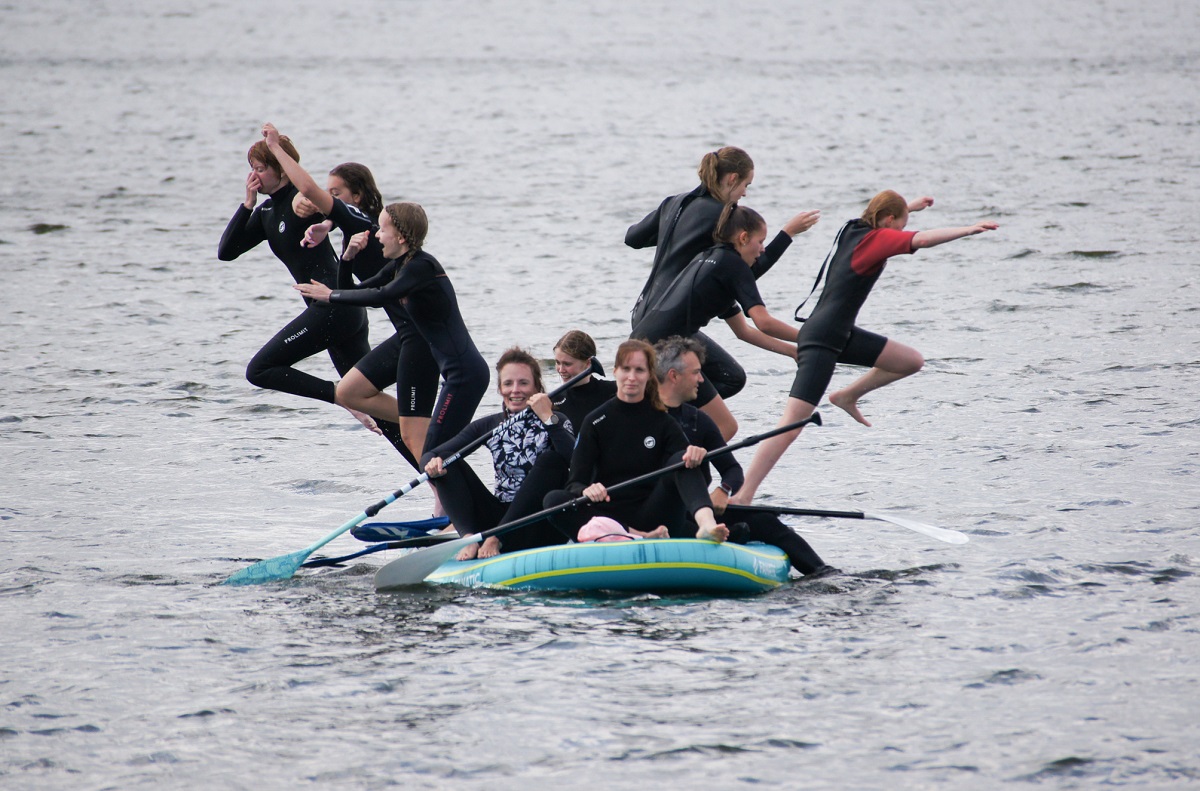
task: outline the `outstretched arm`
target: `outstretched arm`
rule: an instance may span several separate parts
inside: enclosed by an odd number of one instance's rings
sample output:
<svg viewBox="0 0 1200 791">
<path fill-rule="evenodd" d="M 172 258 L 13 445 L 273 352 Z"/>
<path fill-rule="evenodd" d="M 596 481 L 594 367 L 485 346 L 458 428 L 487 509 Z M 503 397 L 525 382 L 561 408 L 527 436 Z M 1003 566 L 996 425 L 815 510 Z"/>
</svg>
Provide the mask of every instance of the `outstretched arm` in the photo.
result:
<svg viewBox="0 0 1200 791">
<path fill-rule="evenodd" d="M 918 212 L 926 208 L 931 207 L 934 203 L 934 199 L 929 196 L 923 196 L 923 197 L 915 199 L 908 204 L 907 208 L 910 213 L 914 212 Z"/>
<path fill-rule="evenodd" d="M 726 323 L 739 339 L 750 344 L 769 351 L 789 357 L 794 360 L 796 356 L 796 347 L 795 343 L 798 332 L 782 322 L 778 322 L 783 328 L 776 328 L 785 338 L 774 337 L 747 323 L 744 316 L 740 312 L 726 319 Z M 758 310 L 765 314 L 765 308 L 756 305 L 751 311 L 752 318 Z M 786 337 L 790 331 L 790 342 Z"/>
<path fill-rule="evenodd" d="M 302 195 L 310 200 L 322 214 L 328 215 L 333 207 L 333 197 L 318 185 L 312 178 L 280 145 L 278 130 L 271 123 L 265 123 L 261 131 L 268 147 L 279 162 L 284 172 Z"/>
<path fill-rule="evenodd" d="M 934 247 L 958 239 L 998 229 L 998 224 L 990 221 L 983 221 L 970 226 L 936 229 L 917 232 L 912 241 L 913 250 Z"/>
</svg>

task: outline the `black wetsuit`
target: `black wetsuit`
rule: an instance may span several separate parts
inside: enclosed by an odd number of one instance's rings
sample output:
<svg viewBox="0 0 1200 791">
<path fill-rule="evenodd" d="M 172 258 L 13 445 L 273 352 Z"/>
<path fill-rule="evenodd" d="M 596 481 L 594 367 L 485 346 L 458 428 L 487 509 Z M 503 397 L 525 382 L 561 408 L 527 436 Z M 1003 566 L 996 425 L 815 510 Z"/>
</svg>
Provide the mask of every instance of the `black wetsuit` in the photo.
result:
<svg viewBox="0 0 1200 791">
<path fill-rule="evenodd" d="M 839 232 L 829 258 L 825 284 L 817 304 L 801 328 L 798 339 L 797 372 L 789 395 L 816 406 L 829 384 L 837 363 L 873 367 L 888 338 L 854 326 L 857 315 L 885 266 L 888 256 L 913 253 L 912 240 L 916 232 L 887 229 L 873 229 L 860 218 L 847 223 Z"/>
<path fill-rule="evenodd" d="M 614 381 L 599 379 L 593 375 L 586 383 L 572 387 L 552 401 L 554 410 L 561 412 L 569 418 L 573 426 L 581 426 L 588 414 L 612 398 L 616 396 L 616 385 Z"/>
<path fill-rule="evenodd" d="M 678 462 L 689 444 L 678 423 L 665 412 L 655 409 L 647 399 L 631 404 L 615 398 L 592 412 L 581 427 L 570 465 L 570 477 L 565 490 L 552 491 L 544 500 L 547 508 L 559 505 L 579 496 L 587 486 L 597 481 L 609 487 Z M 576 510 L 561 512 L 552 518 L 556 526 L 573 537 L 584 523 L 594 516 L 608 516 L 627 526 L 646 532 L 664 524 L 675 537 L 695 537 L 696 527 L 689 519 L 699 508 L 711 506 L 700 468 L 680 470 L 645 483 L 610 493 L 611 502 L 590 503 Z"/>
<path fill-rule="evenodd" d="M 726 518 L 726 525 L 730 532 L 729 541 L 740 544 L 758 541 L 776 546 L 784 550 L 793 566 L 802 574 L 808 575 L 826 565 L 804 539 L 780 520 L 776 515 L 764 512 L 739 512 L 735 518 L 740 521 L 732 523 Z M 713 451 L 727 445 L 713 419 L 690 404 L 667 409 L 684 430 L 689 443 Z M 708 464 L 712 464 L 720 472 L 722 485 L 731 493 L 735 493 L 744 484 L 744 472 L 731 452 L 714 457 L 701 466 L 706 482 L 711 482 Z"/>
<path fill-rule="evenodd" d="M 724 205 L 701 185 L 689 192 L 667 198 L 657 208 L 627 230 L 625 244 L 636 249 L 654 246 L 656 250 L 651 272 L 632 310 L 631 325 L 635 327 L 644 315 L 687 265 L 699 254 L 714 244 L 713 234 Z M 718 394 L 724 399 L 732 397 L 744 387 L 746 379 L 745 372 L 732 356 L 701 332 L 697 338 L 707 347 L 703 369 L 705 379 L 712 382 Z M 791 237 L 781 230 L 767 247 L 751 269 L 756 279 L 769 270 L 791 243 Z"/>
<path fill-rule="evenodd" d="M 361 307 L 331 305 L 304 298 L 306 308 L 257 352 L 247 367 L 246 378 L 255 386 L 334 403 L 335 383 L 292 368 L 299 361 L 326 350 L 340 375 L 345 375 L 369 349 L 367 315 Z M 332 288 L 336 285 L 337 259 L 328 240 L 312 248 L 303 248 L 300 243 L 307 228 L 319 220 L 317 216 L 301 219 L 292 211 L 292 200 L 298 191 L 289 182 L 252 210 L 240 205 L 223 233 L 218 249 L 218 259 L 230 262 L 266 240 L 275 254 L 288 268 L 296 283 L 321 282 Z"/>
<path fill-rule="evenodd" d="M 732 246 L 723 244 L 709 248 L 696 256 L 643 314 L 630 335 L 653 343 L 674 335 L 691 336 L 705 345 L 707 362 L 707 340 L 699 330 L 715 317 L 726 319 L 736 314 L 739 308 L 747 314 L 751 308 L 764 304 L 751 269 Z M 707 376 L 700 384 L 695 404 L 701 407 L 713 400 L 719 393 Z"/>
<path fill-rule="evenodd" d="M 441 372 L 428 343 L 421 335 L 403 303 L 395 300 L 382 306 L 397 332 L 381 344 L 387 350 L 360 361 L 359 370 L 375 387 L 381 391 L 395 383 L 400 417 L 431 417 Z M 350 237 L 362 231 L 370 232 L 368 245 L 349 261 L 343 260 L 339 269 L 338 289 L 355 288 L 351 273 L 361 281 L 366 281 L 378 274 L 388 263 L 375 232 L 378 228 L 367 215 L 335 198 L 329 217 L 343 233 L 343 254 Z"/>
<path fill-rule="evenodd" d="M 545 424 L 529 409 L 516 424 L 488 439 L 486 443 L 492 455 L 495 483 L 495 492 L 488 490 L 464 458 L 445 468 L 445 475 L 431 480 L 447 515 L 460 534 L 477 533 L 541 510 L 544 496 L 566 484 L 568 463 L 575 439 L 569 421 L 562 413 L 556 413 L 553 424 Z M 434 457 L 446 459 L 480 437 L 490 434 L 511 415 L 501 412 L 474 421 L 453 437 L 424 454 L 421 463 L 426 464 Z M 567 537 L 543 521 L 498 536 L 503 552 L 564 543 Z"/>
<path fill-rule="evenodd" d="M 460 312 L 453 286 L 439 262 L 424 250 L 418 250 L 402 263 L 397 258 L 391 261 L 376 275 L 353 289 L 334 290 L 330 296 L 331 303 L 381 307 L 397 301 L 405 306 L 417 330 L 429 345 L 443 380 L 426 437 L 425 449 L 435 447 L 458 432 L 470 422 L 489 384 L 489 369 L 473 342 Z M 381 347 L 370 354 L 363 364 L 369 368 L 377 364 L 376 355 L 395 361 L 396 349 Z"/>
</svg>

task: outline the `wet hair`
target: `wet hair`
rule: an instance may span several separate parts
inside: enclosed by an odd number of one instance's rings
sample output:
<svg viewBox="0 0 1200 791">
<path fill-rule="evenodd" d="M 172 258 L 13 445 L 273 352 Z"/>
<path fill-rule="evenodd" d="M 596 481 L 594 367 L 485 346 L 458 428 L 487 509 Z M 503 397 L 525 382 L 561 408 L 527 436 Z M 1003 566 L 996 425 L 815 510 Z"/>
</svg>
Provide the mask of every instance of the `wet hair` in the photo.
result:
<svg viewBox="0 0 1200 791">
<path fill-rule="evenodd" d="M 428 221 L 424 209 L 418 204 L 410 202 L 400 202 L 387 205 L 384 210 L 392 222 L 397 231 L 405 240 L 409 249 L 404 258 L 405 262 L 422 248 L 428 229 Z"/>
<path fill-rule="evenodd" d="M 371 219 L 377 218 L 383 209 L 383 200 L 372 173 L 366 166 L 355 162 L 348 162 L 337 165 L 330 171 L 329 175 L 338 177 L 345 183 L 349 191 L 360 196 L 358 208 Z"/>
<path fill-rule="evenodd" d="M 709 152 L 703 156 L 698 171 L 700 181 L 710 194 L 724 200 L 722 180 L 730 173 L 736 173 L 740 181 L 746 179 L 754 169 L 753 161 L 745 151 L 733 146 L 726 146 L 714 152 Z"/>
<path fill-rule="evenodd" d="M 577 360 L 587 361 L 595 357 L 597 352 L 596 345 L 592 337 L 582 330 L 573 329 L 564 334 L 554 345 L 553 350 L 559 350 Z"/>
<path fill-rule="evenodd" d="M 278 160 L 270 150 L 265 140 L 259 140 L 250 147 L 247 153 L 247 160 L 251 164 L 257 160 L 273 170 L 279 178 L 283 176 L 282 167 Z M 299 164 L 300 156 L 290 138 L 281 135 L 279 139 L 281 148 L 295 161 Z"/>
<path fill-rule="evenodd" d="M 871 227 L 876 229 L 880 227 L 880 223 L 888 216 L 901 217 L 908 213 L 907 204 L 902 196 L 892 190 L 886 190 L 879 193 L 871 200 L 863 214 L 861 219 Z"/>
<path fill-rule="evenodd" d="M 665 380 L 670 371 L 674 370 L 682 375 L 684 366 L 682 357 L 689 352 L 694 353 L 702 365 L 705 359 L 705 347 L 696 338 L 676 335 L 659 341 L 654 346 L 657 359 L 655 367 L 655 376 L 660 382 Z"/>
<path fill-rule="evenodd" d="M 713 234 L 714 240 L 719 244 L 732 244 L 739 233 L 746 232 L 752 234 L 766 228 L 766 223 L 763 217 L 755 210 L 735 204 L 727 204 L 722 211 Z"/>
<path fill-rule="evenodd" d="M 645 397 L 657 411 L 666 411 L 666 407 L 662 400 L 658 390 L 658 382 L 655 374 L 657 365 L 654 347 L 644 340 L 638 339 L 630 339 L 621 343 L 617 348 L 614 366 L 614 372 L 622 366 L 624 362 L 636 352 L 642 352 L 645 356 L 647 367 L 651 375 L 648 379 L 645 391 Z"/>
<path fill-rule="evenodd" d="M 541 366 L 537 359 L 522 348 L 514 346 L 506 350 L 500 357 L 495 366 L 498 376 L 504 367 L 511 364 L 527 365 L 531 370 L 536 391 L 540 393 L 545 392 L 542 380 Z"/>
</svg>

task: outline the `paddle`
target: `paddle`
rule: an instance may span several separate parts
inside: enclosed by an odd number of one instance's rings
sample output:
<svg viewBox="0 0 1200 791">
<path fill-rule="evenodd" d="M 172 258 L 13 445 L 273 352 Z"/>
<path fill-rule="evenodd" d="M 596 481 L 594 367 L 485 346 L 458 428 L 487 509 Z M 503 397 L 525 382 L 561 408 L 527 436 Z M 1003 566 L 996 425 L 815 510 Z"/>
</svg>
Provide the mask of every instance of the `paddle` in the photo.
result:
<svg viewBox="0 0 1200 791">
<path fill-rule="evenodd" d="M 337 557 L 311 559 L 302 564 L 301 568 L 310 568 L 339 565 L 349 560 L 366 555 L 390 549 L 421 548 L 435 546 L 441 543 L 459 538 L 458 533 L 446 533 L 442 534 L 427 535 L 372 545 L 353 553 Z"/>
<path fill-rule="evenodd" d="M 773 513 L 779 515 L 789 515 L 876 520 L 894 524 L 951 544 L 966 544 L 969 540 L 968 536 L 958 531 L 942 528 L 905 518 L 879 512 L 841 511 L 798 508 L 782 506 L 760 505 L 741 506 L 737 505 L 728 505 L 725 513 L 749 512 L 753 511 Z"/>
<path fill-rule="evenodd" d="M 484 541 L 488 537 L 501 534 L 540 521 L 549 515 L 592 502 L 585 496 L 581 496 L 567 502 L 493 528 L 411 554 L 388 563 L 375 574 L 376 591 L 385 591 L 420 583 L 430 574 L 466 546 Z M 821 414 L 814 412 L 809 418 L 750 437 L 742 441 L 707 453 L 706 459 L 756 444 L 768 438 L 799 429 L 808 424 L 821 425 Z M 608 487 L 609 493 L 641 484 L 684 468 L 685 463 L 681 461 Z"/>
<path fill-rule="evenodd" d="M 428 472 L 420 475 L 380 501 L 370 506 L 325 537 L 304 549 L 285 555 L 260 561 L 233 574 L 222 583 L 230 585 L 248 585 L 289 579 L 313 552 L 364 521 L 374 516 L 382 509 L 429 479 Z M 528 407 L 521 412 L 504 421 L 491 432 L 475 440 L 443 461 L 443 467 L 450 465 L 482 446 L 492 436 L 519 420 Z M 590 368 L 568 380 L 548 394 L 552 397 L 561 393 L 585 377 L 603 370 L 598 360 L 592 357 Z"/>
</svg>

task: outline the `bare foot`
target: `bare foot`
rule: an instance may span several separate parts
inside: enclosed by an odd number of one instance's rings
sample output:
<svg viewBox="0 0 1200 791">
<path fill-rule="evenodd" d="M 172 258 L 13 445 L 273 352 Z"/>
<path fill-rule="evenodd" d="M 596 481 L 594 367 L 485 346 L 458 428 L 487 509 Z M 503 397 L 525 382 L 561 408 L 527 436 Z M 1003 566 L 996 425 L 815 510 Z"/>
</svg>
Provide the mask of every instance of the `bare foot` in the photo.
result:
<svg viewBox="0 0 1200 791">
<path fill-rule="evenodd" d="M 455 559 L 459 561 L 468 561 L 476 558 L 479 552 L 480 546 L 477 541 L 466 546 L 456 555 Z"/>
<path fill-rule="evenodd" d="M 382 431 L 377 425 L 375 420 L 368 414 L 346 407 L 347 410 L 365 427 L 377 435 L 382 435 Z"/>
<path fill-rule="evenodd" d="M 497 537 L 491 535 L 483 543 L 479 549 L 477 557 L 481 559 L 489 558 L 497 556 L 500 552 L 500 543 Z"/>
<path fill-rule="evenodd" d="M 710 528 L 700 528 L 697 533 L 696 538 L 700 540 L 708 540 L 720 543 L 726 541 L 729 536 L 729 529 L 723 524 L 717 524 Z"/>
<path fill-rule="evenodd" d="M 740 491 L 738 493 L 728 498 L 728 505 L 741 506 L 749 506 L 751 503 L 751 498 L 746 496 Z"/>
<path fill-rule="evenodd" d="M 857 399 L 853 399 L 846 395 L 844 391 L 838 391 L 829 395 L 829 401 L 835 406 L 845 411 L 856 421 L 868 427 L 872 425 L 861 413 L 857 406 Z"/>
</svg>

